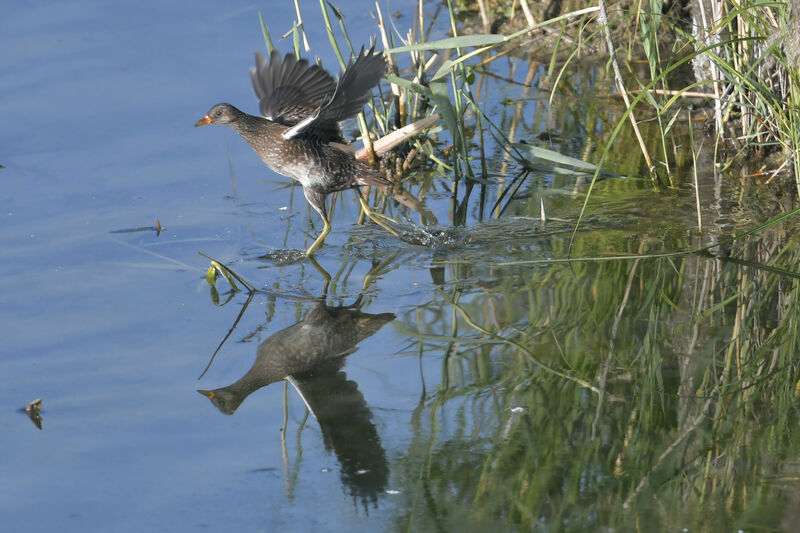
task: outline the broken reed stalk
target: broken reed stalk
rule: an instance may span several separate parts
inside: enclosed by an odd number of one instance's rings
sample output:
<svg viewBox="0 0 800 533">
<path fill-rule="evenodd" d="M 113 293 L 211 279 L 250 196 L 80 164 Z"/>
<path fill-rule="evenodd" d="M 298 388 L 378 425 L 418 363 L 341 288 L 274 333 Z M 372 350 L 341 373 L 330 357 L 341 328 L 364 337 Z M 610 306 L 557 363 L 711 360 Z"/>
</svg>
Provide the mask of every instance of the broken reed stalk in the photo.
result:
<svg viewBox="0 0 800 533">
<path fill-rule="evenodd" d="M 379 156 L 382 156 L 401 143 L 407 140 L 436 123 L 441 117 L 440 113 L 435 113 L 429 116 L 390 133 L 373 143 L 374 153 Z M 368 158 L 369 154 L 369 150 L 366 146 L 356 151 L 354 155 L 356 159 L 361 160 Z"/>
</svg>

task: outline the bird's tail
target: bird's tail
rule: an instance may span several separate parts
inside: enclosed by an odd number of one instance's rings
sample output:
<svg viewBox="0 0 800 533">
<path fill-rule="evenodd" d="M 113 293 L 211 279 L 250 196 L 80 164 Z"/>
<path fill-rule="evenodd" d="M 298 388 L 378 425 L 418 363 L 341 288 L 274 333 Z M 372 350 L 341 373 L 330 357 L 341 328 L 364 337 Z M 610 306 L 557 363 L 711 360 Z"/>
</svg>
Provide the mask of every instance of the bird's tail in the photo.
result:
<svg viewBox="0 0 800 533">
<path fill-rule="evenodd" d="M 392 183 L 381 176 L 381 173 L 365 166 L 356 179 L 356 183 L 360 186 L 372 186 L 381 189 L 386 189 L 392 186 Z"/>
</svg>

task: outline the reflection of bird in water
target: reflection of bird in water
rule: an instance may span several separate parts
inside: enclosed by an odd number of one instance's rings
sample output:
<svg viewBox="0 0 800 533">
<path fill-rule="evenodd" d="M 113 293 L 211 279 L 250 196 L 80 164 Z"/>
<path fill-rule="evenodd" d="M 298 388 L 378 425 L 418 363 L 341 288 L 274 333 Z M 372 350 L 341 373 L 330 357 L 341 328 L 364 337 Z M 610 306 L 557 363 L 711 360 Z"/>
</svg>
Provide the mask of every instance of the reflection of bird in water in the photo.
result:
<svg viewBox="0 0 800 533">
<path fill-rule="evenodd" d="M 276 172 L 300 182 L 307 200 L 323 219 L 324 230 L 305 253 L 311 255 L 331 230 L 325 200 L 330 193 L 360 186 L 375 186 L 386 189 L 390 184 L 377 171 L 359 162 L 351 154 L 329 144 L 344 142 L 338 123 L 357 114 L 371 97 L 371 91 L 385 73 L 385 62 L 382 54 L 362 50 L 355 61 L 351 61 L 336 84 L 326 71 L 316 65 L 310 66 L 306 60 L 297 60 L 291 53 L 282 58 L 278 52 L 273 51 L 268 62 L 260 53 L 256 57 L 256 68 L 251 69 L 251 80 L 260 103 L 260 110 L 264 118 L 249 115 L 226 103 L 216 104 L 196 125 L 219 124 L 229 126 L 246 140 L 267 166 Z M 373 221 L 379 215 L 372 213 L 359 195 L 362 206 Z"/>
<path fill-rule="evenodd" d="M 259 346 L 256 361 L 248 372 L 233 384 L 219 389 L 197 391 L 206 396 L 225 414 L 232 414 L 249 394 L 266 385 L 287 378 L 298 390 L 306 404 L 319 423 L 327 449 L 333 449 L 340 463 L 342 479 L 351 490 L 352 495 L 364 501 L 375 501 L 378 493 L 383 492 L 388 476 L 388 468 L 377 430 L 371 420 L 371 413 L 355 382 L 349 380 L 340 370 L 344 363 L 344 357 L 355 351 L 357 343 L 379 331 L 382 326 L 395 318 L 393 313 L 373 314 L 364 313 L 352 307 L 328 307 L 322 298 L 310 308 L 299 322 L 272 335 Z"/>
</svg>

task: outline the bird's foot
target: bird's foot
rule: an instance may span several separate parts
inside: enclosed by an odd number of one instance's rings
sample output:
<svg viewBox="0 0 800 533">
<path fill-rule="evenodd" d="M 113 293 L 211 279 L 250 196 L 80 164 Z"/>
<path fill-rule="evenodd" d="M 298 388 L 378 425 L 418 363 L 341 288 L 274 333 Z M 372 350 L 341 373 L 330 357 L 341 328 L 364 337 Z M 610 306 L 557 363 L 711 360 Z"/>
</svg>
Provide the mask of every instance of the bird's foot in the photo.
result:
<svg viewBox="0 0 800 533">
<path fill-rule="evenodd" d="M 377 212 L 371 209 L 359 191 L 358 198 L 362 209 L 367 216 L 374 222 L 394 236 L 399 238 L 399 233 L 390 225 L 393 224 L 399 227 L 399 224 L 396 220 L 381 213 Z"/>
</svg>

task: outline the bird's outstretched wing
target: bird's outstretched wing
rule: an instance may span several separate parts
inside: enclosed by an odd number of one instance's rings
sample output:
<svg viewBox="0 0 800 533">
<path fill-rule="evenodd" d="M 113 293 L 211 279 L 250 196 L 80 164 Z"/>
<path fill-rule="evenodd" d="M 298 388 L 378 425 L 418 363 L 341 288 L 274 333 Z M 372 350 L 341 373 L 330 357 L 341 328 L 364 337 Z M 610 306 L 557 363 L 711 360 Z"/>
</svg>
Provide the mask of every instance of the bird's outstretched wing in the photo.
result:
<svg viewBox="0 0 800 533">
<path fill-rule="evenodd" d="M 319 106 L 316 110 L 284 132 L 283 136 L 288 139 L 302 135 L 320 135 L 316 132 L 326 132 L 338 127 L 338 123 L 357 114 L 371 97 L 372 88 L 376 86 L 385 73 L 386 67 L 385 60 L 381 52 L 375 53 L 373 46 L 365 54 L 364 47 L 355 59 L 350 61 L 335 87 L 331 96 Z"/>
<path fill-rule="evenodd" d="M 250 69 L 251 81 L 258 100 L 261 114 L 267 119 L 292 127 L 307 118 L 335 96 L 336 84 L 331 75 L 317 65 L 310 65 L 306 59 L 297 60 L 293 54 L 287 54 L 282 58 L 279 52 L 273 50 L 268 61 L 261 53 L 256 53 L 256 66 Z"/>
</svg>

